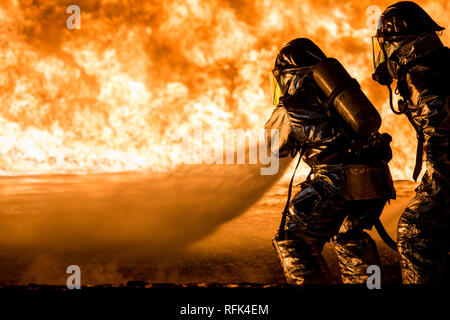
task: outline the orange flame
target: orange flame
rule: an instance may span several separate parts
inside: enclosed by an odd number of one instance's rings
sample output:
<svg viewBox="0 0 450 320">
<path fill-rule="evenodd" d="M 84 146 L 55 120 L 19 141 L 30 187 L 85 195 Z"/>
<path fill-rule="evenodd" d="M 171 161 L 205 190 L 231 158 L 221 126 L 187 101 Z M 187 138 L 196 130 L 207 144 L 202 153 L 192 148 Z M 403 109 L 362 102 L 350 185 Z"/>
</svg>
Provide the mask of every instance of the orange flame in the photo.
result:
<svg viewBox="0 0 450 320">
<path fill-rule="evenodd" d="M 66 8 L 73 1 L 58 1 L 4 0 L 0 6 L 0 171 L 4 175 L 51 173 L 77 173 L 140 170 L 169 170 L 185 160 L 183 151 L 179 146 L 178 137 L 190 134 L 193 127 L 200 124 L 219 133 L 231 128 L 250 130 L 262 128 L 272 109 L 268 97 L 267 72 L 271 69 L 275 55 L 282 44 L 296 37 L 309 37 L 319 45 L 327 55 L 337 57 L 361 83 L 363 88 L 382 114 L 384 121 L 383 129 L 393 135 L 394 158 L 391 165 L 395 179 L 409 178 L 413 167 L 415 142 L 412 130 L 405 119 L 393 116 L 388 109 L 386 92 L 369 79 L 372 72 L 370 40 L 373 30 L 367 27 L 367 8 L 374 3 L 382 9 L 393 2 L 361 0 L 350 2 L 266 0 L 244 1 L 199 1 L 77 0 L 81 10 L 81 29 L 71 31 L 66 28 Z M 448 3 L 443 0 L 419 3 L 444 27 Z M 444 33 L 443 40 L 448 43 L 448 33 Z"/>
</svg>

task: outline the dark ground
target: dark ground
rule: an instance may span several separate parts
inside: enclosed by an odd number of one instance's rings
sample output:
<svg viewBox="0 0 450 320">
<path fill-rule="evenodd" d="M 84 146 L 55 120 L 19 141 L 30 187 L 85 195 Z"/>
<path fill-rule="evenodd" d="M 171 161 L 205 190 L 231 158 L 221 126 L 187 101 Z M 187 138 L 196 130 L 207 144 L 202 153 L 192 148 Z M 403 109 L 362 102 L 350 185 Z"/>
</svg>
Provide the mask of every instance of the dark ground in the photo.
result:
<svg viewBox="0 0 450 320">
<path fill-rule="evenodd" d="M 129 283 L 145 287 L 152 283 L 181 283 L 194 284 L 203 286 L 210 283 L 227 284 L 251 283 L 265 285 L 270 284 L 281 285 L 285 284 L 283 274 L 271 244 L 271 240 L 279 224 L 281 210 L 284 204 L 287 186 L 287 182 L 278 182 L 264 194 L 262 198 L 243 214 L 220 225 L 215 231 L 180 250 L 166 250 L 166 254 L 160 254 L 151 257 L 145 256 L 138 259 L 121 255 L 117 257 L 113 254 L 100 251 L 78 252 L 50 248 L 4 249 L 0 252 L 0 284 L 4 286 L 13 285 L 26 285 L 30 283 L 58 285 L 65 285 L 65 267 L 71 264 L 77 264 L 81 266 L 83 286 L 105 285 L 123 286 Z M 414 184 L 406 181 L 396 182 L 397 199 L 387 206 L 382 216 L 382 220 L 388 232 L 395 240 L 395 229 L 399 216 L 413 194 Z M 387 247 L 380 239 L 377 234 L 373 233 L 381 256 L 384 280 L 384 284 L 400 284 L 400 272 L 397 254 Z M 336 258 L 332 245 L 327 243 L 323 253 L 332 273 L 334 284 L 340 284 L 340 279 Z"/>
</svg>

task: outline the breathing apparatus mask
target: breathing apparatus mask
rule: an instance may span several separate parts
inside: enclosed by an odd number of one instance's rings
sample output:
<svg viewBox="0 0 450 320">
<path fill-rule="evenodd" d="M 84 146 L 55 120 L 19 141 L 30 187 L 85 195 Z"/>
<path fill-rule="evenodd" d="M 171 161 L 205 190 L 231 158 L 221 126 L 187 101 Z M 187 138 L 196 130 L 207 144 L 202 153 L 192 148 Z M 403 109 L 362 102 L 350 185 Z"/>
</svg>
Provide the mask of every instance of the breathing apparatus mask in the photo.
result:
<svg viewBox="0 0 450 320">
<path fill-rule="evenodd" d="M 387 86 L 389 93 L 389 104 L 391 109 L 394 114 L 402 114 L 404 110 L 396 110 L 393 105 L 393 95 L 391 85 L 394 78 L 397 78 L 400 67 L 395 58 L 395 53 L 401 45 L 400 39 L 396 38 L 387 40 L 385 37 L 376 35 L 372 37 L 372 48 L 374 71 L 372 75 L 372 79 L 382 85 Z"/>
<path fill-rule="evenodd" d="M 387 44 L 382 37 L 374 36 L 372 39 L 372 47 L 374 71 L 372 78 L 379 83 L 387 86 L 391 84 L 393 80 L 393 78 L 389 72 L 388 63 L 388 57 L 386 48 Z"/>
<path fill-rule="evenodd" d="M 288 85 L 289 80 L 291 80 L 293 76 L 290 72 L 293 69 L 288 69 L 282 71 L 275 69 L 270 72 L 269 76 L 270 84 L 270 91 L 272 94 L 272 102 L 274 106 L 278 105 L 282 96 L 283 96 L 287 93 Z"/>
</svg>

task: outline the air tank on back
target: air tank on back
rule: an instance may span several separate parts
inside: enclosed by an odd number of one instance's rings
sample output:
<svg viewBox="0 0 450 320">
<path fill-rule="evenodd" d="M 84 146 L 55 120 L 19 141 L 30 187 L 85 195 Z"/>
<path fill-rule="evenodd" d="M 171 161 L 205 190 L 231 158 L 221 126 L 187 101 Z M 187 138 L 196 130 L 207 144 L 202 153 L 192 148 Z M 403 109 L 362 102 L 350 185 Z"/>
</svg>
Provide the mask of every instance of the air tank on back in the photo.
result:
<svg viewBox="0 0 450 320">
<path fill-rule="evenodd" d="M 345 69 L 340 62 L 333 58 L 328 58 L 319 62 L 316 66 L 313 72 L 313 77 L 316 83 L 326 96 L 329 107 L 334 107 L 348 125 L 352 128 L 354 132 L 361 136 L 369 135 L 378 131 L 381 125 L 381 117 L 376 109 L 361 90 L 358 82 L 353 78 L 349 74 Z"/>
</svg>

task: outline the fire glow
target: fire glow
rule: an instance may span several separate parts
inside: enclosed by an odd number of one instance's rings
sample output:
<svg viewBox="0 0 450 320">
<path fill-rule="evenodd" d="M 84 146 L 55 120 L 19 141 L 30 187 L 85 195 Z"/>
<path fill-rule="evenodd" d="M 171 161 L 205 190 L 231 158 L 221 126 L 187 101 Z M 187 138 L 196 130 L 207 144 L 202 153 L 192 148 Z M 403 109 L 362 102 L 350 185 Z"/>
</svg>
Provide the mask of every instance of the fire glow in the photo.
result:
<svg viewBox="0 0 450 320">
<path fill-rule="evenodd" d="M 8 175 L 113 172 L 143 170 L 170 171 L 186 159 L 177 137 L 188 135 L 196 125 L 223 135 L 228 129 L 260 130 L 271 113 L 267 75 L 273 64 L 274 57 L 282 44 L 296 37 L 308 37 L 317 43 L 327 55 L 337 57 L 360 82 L 363 89 L 381 113 L 384 122 L 382 130 L 393 135 L 394 158 L 390 165 L 395 179 L 410 178 L 415 157 L 415 136 L 406 119 L 392 115 L 387 104 L 387 91 L 373 82 L 370 77 L 372 72 L 370 37 L 374 32 L 367 27 L 367 7 L 377 4 L 382 9 L 393 2 L 387 1 L 357 1 L 351 2 L 262 0 L 248 1 L 196 1 L 80 0 L 76 3 L 81 9 L 82 29 L 70 31 L 66 28 L 67 8 L 73 1 L 39 0 L 4 0 L 0 5 L 0 174 Z M 446 27 L 447 0 L 419 2 L 437 22 Z M 448 31 L 441 38 L 448 44 Z"/>
</svg>

